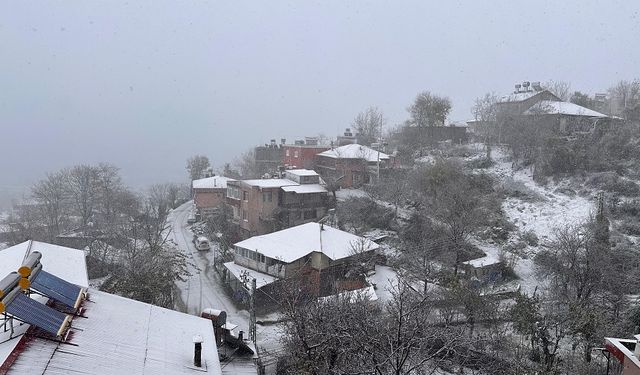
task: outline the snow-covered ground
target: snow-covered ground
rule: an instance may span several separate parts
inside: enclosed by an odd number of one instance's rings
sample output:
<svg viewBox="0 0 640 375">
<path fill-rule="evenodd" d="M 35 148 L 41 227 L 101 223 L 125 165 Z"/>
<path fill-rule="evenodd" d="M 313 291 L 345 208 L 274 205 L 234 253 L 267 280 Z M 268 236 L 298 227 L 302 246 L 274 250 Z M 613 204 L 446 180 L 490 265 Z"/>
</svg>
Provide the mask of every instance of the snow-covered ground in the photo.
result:
<svg viewBox="0 0 640 375">
<path fill-rule="evenodd" d="M 562 192 L 561 186 L 551 181 L 545 186 L 538 185 L 533 179 L 533 174 L 531 168 L 527 168 L 516 170 L 507 151 L 502 149 L 493 149 L 492 156 L 495 163 L 487 172 L 493 175 L 502 183 L 515 187 L 523 192 L 522 196 L 506 198 L 502 207 L 509 221 L 515 224 L 520 233 L 531 231 L 538 237 L 540 246 L 553 239 L 555 229 L 563 226 L 580 224 L 587 220 L 594 207 L 594 197 L 585 197 L 574 194 L 569 195 Z M 531 256 L 535 254 L 537 248 L 529 246 L 527 250 L 530 256 L 525 259 L 519 259 L 514 268 L 515 272 L 520 278 L 519 282 L 524 292 L 532 293 L 541 282 L 535 278 L 534 266 Z M 486 246 L 479 246 L 490 257 L 496 256 L 493 251 L 489 251 Z"/>
<path fill-rule="evenodd" d="M 382 200 L 373 198 L 370 194 L 365 191 L 361 189 L 351 188 L 344 188 L 336 191 L 336 198 L 339 202 L 344 201 L 350 198 L 362 198 L 364 197 L 374 199 L 377 203 L 390 209 L 395 210 L 395 206 L 387 201 Z M 407 220 L 411 217 L 412 211 L 409 209 L 398 206 L 398 217 L 402 219 Z"/>
<path fill-rule="evenodd" d="M 497 149 L 491 154 L 496 164 L 489 169 L 489 173 L 493 174 L 501 181 L 508 183 L 522 184 L 532 195 L 534 199 L 523 199 L 510 197 L 505 200 L 503 208 L 509 219 L 522 231 L 532 230 L 543 242 L 552 238 L 554 229 L 569 224 L 579 224 L 587 220 L 594 207 L 594 197 L 583 197 L 576 194 L 568 195 L 559 191 L 562 186 L 550 181 L 546 186 L 538 185 L 533 179 L 533 170 L 529 168 L 514 170 L 511 159 L 504 150 Z"/>
</svg>

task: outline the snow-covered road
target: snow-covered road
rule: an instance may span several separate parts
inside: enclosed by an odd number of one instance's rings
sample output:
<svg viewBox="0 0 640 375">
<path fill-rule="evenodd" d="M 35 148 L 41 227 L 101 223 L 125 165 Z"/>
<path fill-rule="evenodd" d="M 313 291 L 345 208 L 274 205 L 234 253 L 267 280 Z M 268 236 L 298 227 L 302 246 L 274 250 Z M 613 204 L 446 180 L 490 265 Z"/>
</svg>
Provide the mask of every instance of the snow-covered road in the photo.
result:
<svg viewBox="0 0 640 375">
<path fill-rule="evenodd" d="M 227 294 L 219 278 L 213 269 L 214 259 L 214 251 L 197 251 L 192 242 L 193 234 L 186 223 L 193 203 L 189 201 L 172 211 L 168 218 L 172 231 L 172 236 L 180 251 L 187 255 L 189 264 L 188 269 L 191 275 L 186 282 L 177 282 L 178 286 L 181 291 L 181 296 L 185 312 L 198 316 L 204 308 L 212 308 L 226 311 L 228 320 L 239 325 L 239 329 L 248 332 L 249 320 L 249 311 L 238 309 Z"/>
<path fill-rule="evenodd" d="M 191 275 L 186 282 L 178 282 L 177 284 L 181 292 L 182 306 L 181 310 L 190 314 L 199 315 L 204 308 L 212 308 L 226 311 L 228 321 L 238 325 L 237 330 L 242 330 L 246 335 L 249 331 L 249 312 L 236 306 L 227 293 L 223 284 L 213 267 L 214 261 L 214 251 L 197 251 L 192 242 L 193 235 L 187 222 L 193 203 L 189 201 L 175 209 L 169 214 L 168 221 L 171 227 L 173 238 L 180 251 L 187 255 L 189 263 L 188 269 Z M 272 324 L 264 325 L 258 324 L 256 328 L 257 338 L 257 344 L 264 362 L 267 366 L 266 371 L 268 375 L 275 372 L 274 356 L 279 355 L 283 349 L 279 340 L 282 333 L 282 327 L 278 324 Z M 258 316 L 256 320 L 279 320 L 279 314 L 273 313 L 268 316 Z M 234 373 L 233 362 L 223 364 L 223 373 Z M 212 246 L 216 246 L 216 242 L 212 242 Z"/>
</svg>

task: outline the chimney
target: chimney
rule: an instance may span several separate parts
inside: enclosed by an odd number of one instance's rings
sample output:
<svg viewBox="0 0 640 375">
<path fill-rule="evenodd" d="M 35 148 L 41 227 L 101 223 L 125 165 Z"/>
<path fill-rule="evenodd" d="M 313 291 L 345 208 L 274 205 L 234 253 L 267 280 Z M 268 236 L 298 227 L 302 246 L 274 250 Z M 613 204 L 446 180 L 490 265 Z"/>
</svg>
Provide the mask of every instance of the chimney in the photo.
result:
<svg viewBox="0 0 640 375">
<path fill-rule="evenodd" d="M 244 331 L 239 331 L 238 338 L 239 341 L 243 341 Z"/>
<path fill-rule="evenodd" d="M 199 368 L 202 367 L 202 344 L 203 340 L 202 336 L 196 334 L 193 338 L 194 346 L 195 344 L 194 351 L 194 366 Z"/>
<path fill-rule="evenodd" d="M 281 143 L 282 145 L 286 144 L 286 138 L 281 138 Z"/>
<path fill-rule="evenodd" d="M 514 93 L 516 93 L 516 94 L 520 92 L 521 84 L 517 84 L 515 85 L 515 89 L 516 89 Z"/>
</svg>

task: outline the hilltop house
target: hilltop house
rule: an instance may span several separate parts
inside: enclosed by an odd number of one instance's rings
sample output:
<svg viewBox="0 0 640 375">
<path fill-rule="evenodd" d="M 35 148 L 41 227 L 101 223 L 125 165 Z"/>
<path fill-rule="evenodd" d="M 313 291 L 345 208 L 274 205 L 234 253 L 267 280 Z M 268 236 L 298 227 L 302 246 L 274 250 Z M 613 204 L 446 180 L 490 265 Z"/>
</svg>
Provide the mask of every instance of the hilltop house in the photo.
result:
<svg viewBox="0 0 640 375">
<path fill-rule="evenodd" d="M 266 179 L 231 181 L 228 183 L 227 196 L 227 203 L 232 209 L 233 213 L 232 222 L 240 228 L 244 238 L 272 232 L 279 229 L 317 220 L 326 215 L 329 202 L 329 193 L 320 183 L 320 176 L 311 169 L 286 170 L 283 179 Z"/>
<path fill-rule="evenodd" d="M 215 208 L 224 204 L 226 200 L 227 182 L 236 180 L 221 176 L 214 176 L 206 178 L 194 180 L 192 182 L 192 191 L 194 203 L 197 213 L 203 216 L 210 215 Z"/>
<path fill-rule="evenodd" d="M 364 287 L 364 280 L 350 274 L 349 270 L 356 264 L 373 270 L 374 265 L 370 261 L 379 245 L 367 239 L 318 223 L 308 223 L 265 235 L 255 236 L 234 244 L 234 261 L 223 264 L 228 271 L 227 277 L 235 291 L 247 289 L 249 281 L 256 279 L 256 288 L 272 295 L 280 282 L 296 278 L 303 280 L 302 284 L 309 288 L 311 294 L 326 295 L 341 291 L 357 289 Z"/>
<path fill-rule="evenodd" d="M 328 180 L 337 182 L 344 188 L 357 187 L 369 182 L 372 176 L 377 176 L 379 168 L 382 171 L 392 167 L 392 161 L 390 156 L 384 153 L 359 144 L 349 144 L 319 153 L 316 160 L 316 167 L 322 177 Z"/>
<path fill-rule="evenodd" d="M 556 134 L 562 136 L 571 135 L 577 132 L 589 132 L 597 125 L 608 123 L 612 118 L 604 114 L 576 104 L 563 101 L 549 90 L 542 88 L 539 82 L 515 84 L 515 91 L 500 98 L 495 105 L 496 119 L 490 121 L 479 119 L 472 120 L 467 122 L 474 133 L 487 136 L 489 134 L 501 141 L 499 128 L 502 123 L 515 121 L 522 122 L 530 122 L 532 126 L 546 126 Z"/>
</svg>

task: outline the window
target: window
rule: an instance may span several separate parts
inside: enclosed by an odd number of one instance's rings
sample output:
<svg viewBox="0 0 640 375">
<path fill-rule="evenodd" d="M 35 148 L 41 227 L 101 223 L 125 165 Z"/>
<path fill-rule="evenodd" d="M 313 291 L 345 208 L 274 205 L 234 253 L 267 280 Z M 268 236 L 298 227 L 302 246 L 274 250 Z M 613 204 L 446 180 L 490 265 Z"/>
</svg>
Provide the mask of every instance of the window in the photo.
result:
<svg viewBox="0 0 640 375">
<path fill-rule="evenodd" d="M 242 216 L 243 220 L 248 221 L 248 218 L 247 211 L 245 210 L 242 211 Z"/>
<path fill-rule="evenodd" d="M 227 197 L 235 199 L 240 199 L 240 190 L 236 187 L 229 187 L 227 190 Z"/>
<path fill-rule="evenodd" d="M 243 199 L 244 201 L 248 201 L 248 193 L 247 191 L 243 191 L 242 193 Z"/>
<path fill-rule="evenodd" d="M 272 202 L 272 192 L 270 191 L 268 192 L 263 192 L 262 199 L 263 197 L 263 202 Z"/>
<path fill-rule="evenodd" d="M 288 148 L 286 151 L 286 156 L 289 157 L 290 155 L 290 151 Z"/>
<path fill-rule="evenodd" d="M 299 157 L 299 152 L 300 151 L 296 150 L 294 152 L 294 157 L 297 158 Z"/>
</svg>

